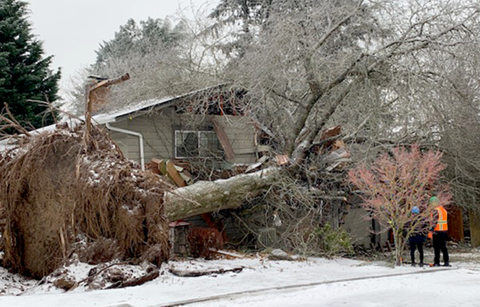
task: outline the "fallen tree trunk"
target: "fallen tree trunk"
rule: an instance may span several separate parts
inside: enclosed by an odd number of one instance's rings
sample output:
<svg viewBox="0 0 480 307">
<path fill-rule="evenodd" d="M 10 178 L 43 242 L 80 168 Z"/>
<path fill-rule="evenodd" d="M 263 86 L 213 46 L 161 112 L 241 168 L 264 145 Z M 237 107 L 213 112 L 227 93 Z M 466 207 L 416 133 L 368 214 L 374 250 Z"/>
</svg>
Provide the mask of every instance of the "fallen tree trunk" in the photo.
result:
<svg viewBox="0 0 480 307">
<path fill-rule="evenodd" d="M 180 188 L 165 194 L 164 201 L 164 206 L 167 216 L 170 221 L 186 218 L 205 213 L 214 212 L 220 210 L 239 208 L 243 204 L 245 199 L 257 196 L 266 191 L 276 179 L 280 169 L 278 168 L 269 168 L 250 174 L 239 175 L 225 180 L 217 180 L 212 182 L 202 181 L 190 186 Z"/>
</svg>

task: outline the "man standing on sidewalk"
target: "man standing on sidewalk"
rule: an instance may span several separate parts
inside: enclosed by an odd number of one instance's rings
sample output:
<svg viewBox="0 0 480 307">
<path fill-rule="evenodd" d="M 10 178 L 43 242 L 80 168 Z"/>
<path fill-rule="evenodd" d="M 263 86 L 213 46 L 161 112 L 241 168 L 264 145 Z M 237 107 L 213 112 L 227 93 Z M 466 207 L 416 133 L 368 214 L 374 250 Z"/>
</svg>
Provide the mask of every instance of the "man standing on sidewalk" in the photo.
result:
<svg viewBox="0 0 480 307">
<path fill-rule="evenodd" d="M 447 232 L 448 228 L 447 219 L 447 212 L 443 206 L 438 205 L 439 201 L 437 197 L 434 196 L 430 198 L 429 203 L 432 204 L 437 205 L 432 215 L 432 222 L 436 223 L 432 230 L 431 235 L 432 235 L 434 251 L 434 266 L 440 266 L 440 251 L 443 256 L 444 266 L 450 266 L 449 261 L 449 257 L 447 248 L 446 244 L 447 238 Z"/>
</svg>

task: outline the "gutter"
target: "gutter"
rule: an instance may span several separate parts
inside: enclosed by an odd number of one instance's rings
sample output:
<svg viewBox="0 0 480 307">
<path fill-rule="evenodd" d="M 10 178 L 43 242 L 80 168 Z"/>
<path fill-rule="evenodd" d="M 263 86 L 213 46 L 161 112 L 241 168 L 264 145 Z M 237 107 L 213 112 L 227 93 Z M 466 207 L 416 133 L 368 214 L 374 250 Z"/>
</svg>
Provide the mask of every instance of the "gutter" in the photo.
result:
<svg viewBox="0 0 480 307">
<path fill-rule="evenodd" d="M 145 161 L 143 136 L 141 133 L 124 129 L 116 127 L 111 126 L 107 121 L 106 126 L 106 127 L 110 130 L 118 132 L 125 134 L 136 136 L 139 138 L 140 158 L 141 168 L 143 172 L 145 169 Z"/>
</svg>

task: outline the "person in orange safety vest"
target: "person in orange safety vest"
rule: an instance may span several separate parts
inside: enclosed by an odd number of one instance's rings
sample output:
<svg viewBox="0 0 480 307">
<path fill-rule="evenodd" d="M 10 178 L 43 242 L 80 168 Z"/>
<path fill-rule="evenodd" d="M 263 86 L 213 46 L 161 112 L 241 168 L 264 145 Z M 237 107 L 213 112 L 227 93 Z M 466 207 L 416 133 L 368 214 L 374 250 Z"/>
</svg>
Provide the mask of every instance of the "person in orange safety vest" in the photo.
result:
<svg viewBox="0 0 480 307">
<path fill-rule="evenodd" d="M 434 227 L 433 226 L 429 235 L 433 240 L 434 254 L 434 266 L 440 266 L 440 251 L 443 256 L 444 266 L 450 266 L 449 261 L 449 257 L 447 248 L 446 243 L 448 236 L 447 237 L 448 225 L 448 214 L 444 207 L 440 205 L 438 205 L 439 201 L 437 197 L 434 196 L 430 198 L 429 203 L 432 204 L 437 205 L 432 215 L 432 222 L 436 223 Z"/>
</svg>

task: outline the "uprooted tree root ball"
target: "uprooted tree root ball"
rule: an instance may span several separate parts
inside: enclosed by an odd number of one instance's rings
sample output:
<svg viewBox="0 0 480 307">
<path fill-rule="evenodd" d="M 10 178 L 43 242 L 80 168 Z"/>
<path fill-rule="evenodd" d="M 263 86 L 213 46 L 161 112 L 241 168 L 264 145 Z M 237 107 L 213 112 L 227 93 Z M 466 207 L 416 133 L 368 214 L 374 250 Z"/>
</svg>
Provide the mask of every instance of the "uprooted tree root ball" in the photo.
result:
<svg viewBox="0 0 480 307">
<path fill-rule="evenodd" d="M 15 149 L 10 150 L 0 157 L 0 207 L 3 207 L 6 222 L 3 235 L 4 243 L 4 254 L 3 265 L 23 274 L 38 278 L 45 276 L 60 266 L 74 253 L 86 259 L 100 250 L 98 242 L 109 242 L 107 258 L 134 259 L 150 261 L 158 265 L 168 257 L 168 224 L 162 202 L 165 186 L 159 177 L 151 173 L 141 171 L 138 166 L 125 158 L 117 147 L 102 130 L 94 127 L 85 139 L 83 125 L 72 129 L 63 127 L 52 132 L 45 132 L 23 138 Z M 97 259 L 102 259 L 102 255 L 95 255 Z"/>
</svg>

